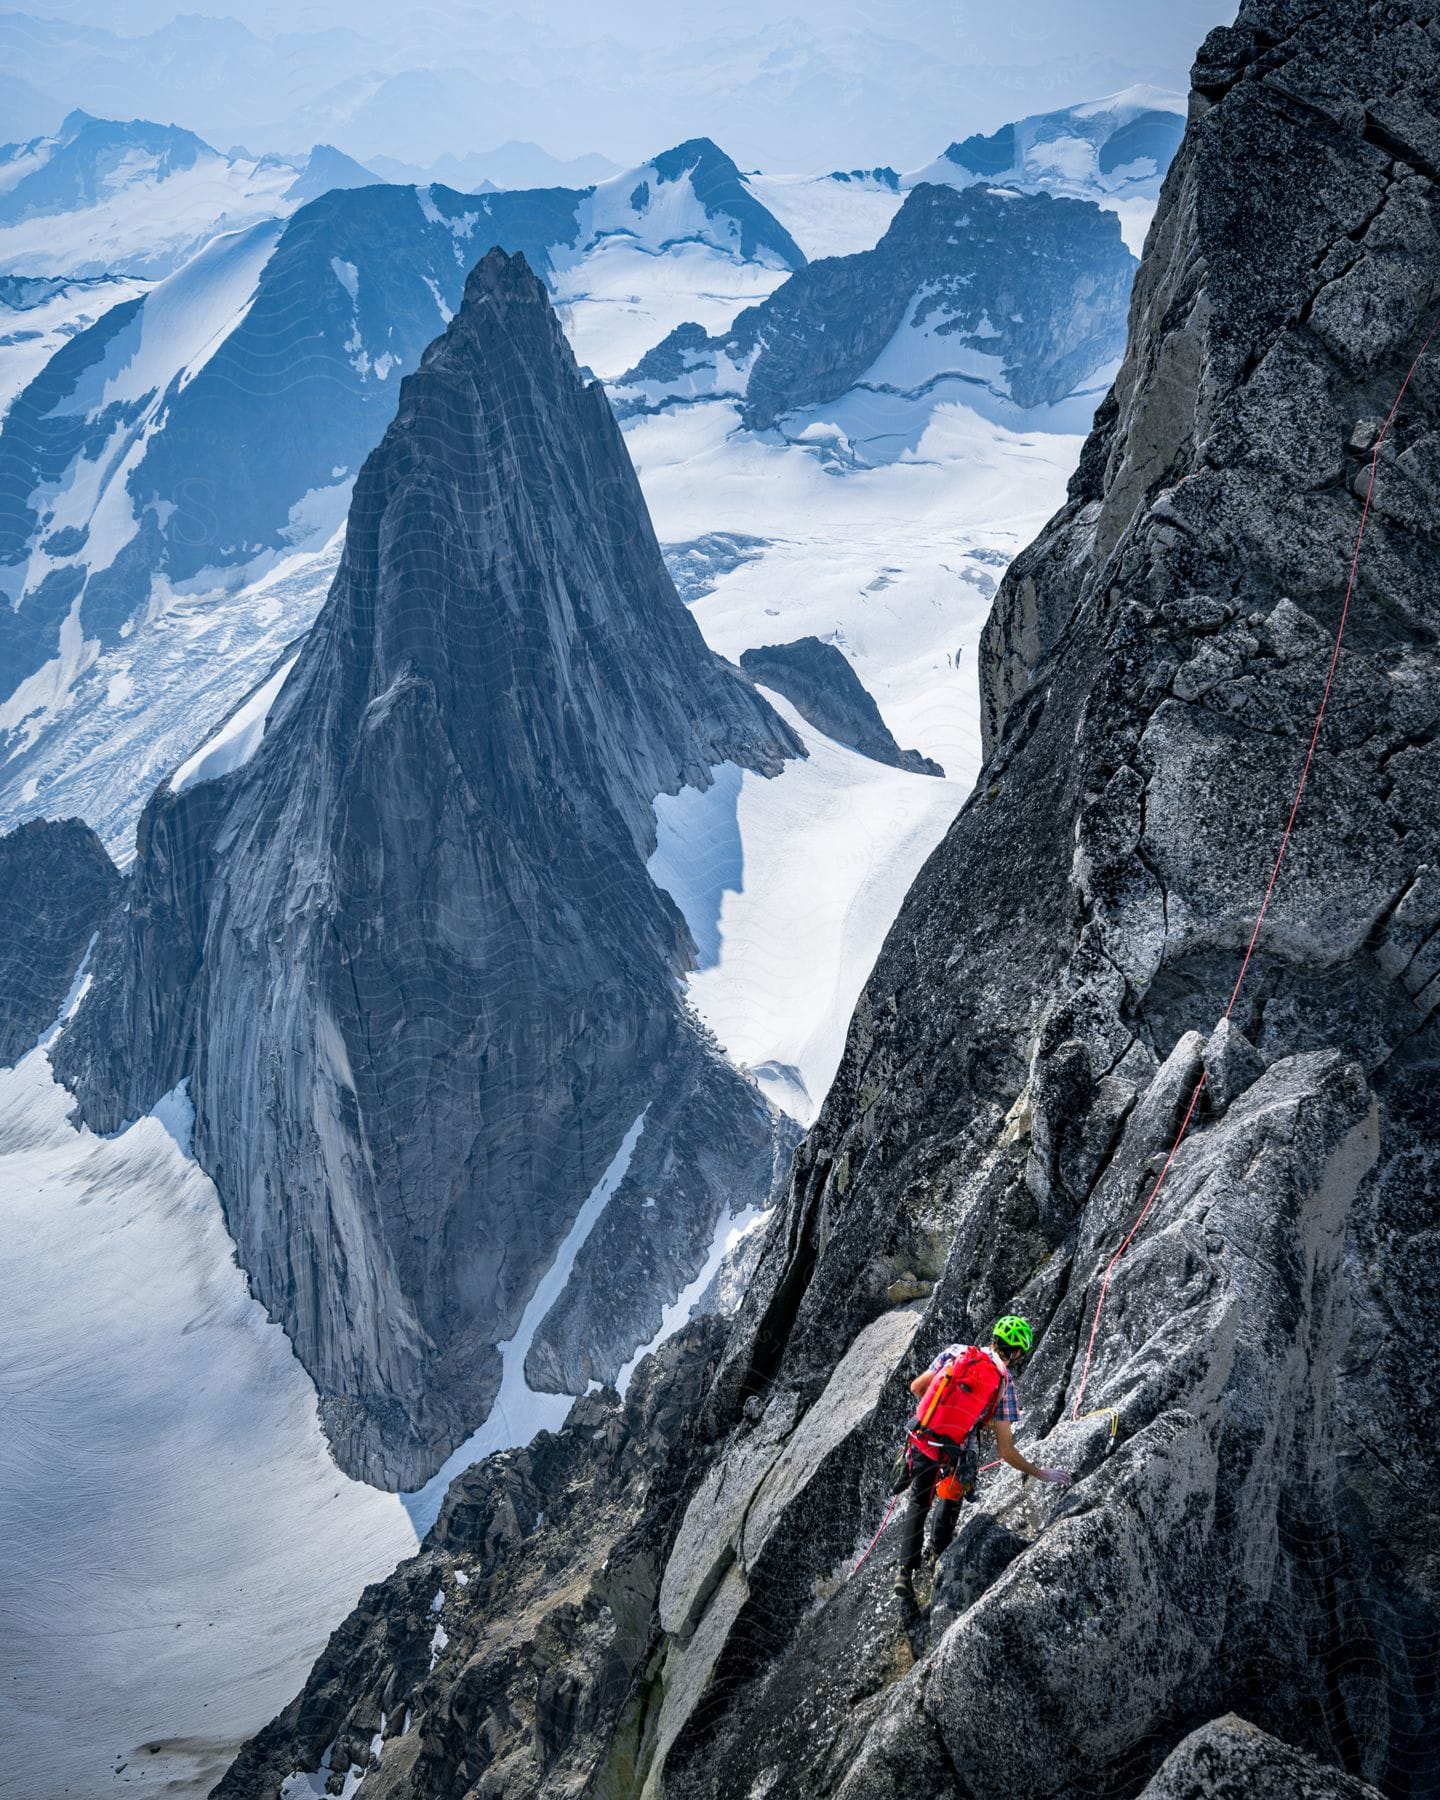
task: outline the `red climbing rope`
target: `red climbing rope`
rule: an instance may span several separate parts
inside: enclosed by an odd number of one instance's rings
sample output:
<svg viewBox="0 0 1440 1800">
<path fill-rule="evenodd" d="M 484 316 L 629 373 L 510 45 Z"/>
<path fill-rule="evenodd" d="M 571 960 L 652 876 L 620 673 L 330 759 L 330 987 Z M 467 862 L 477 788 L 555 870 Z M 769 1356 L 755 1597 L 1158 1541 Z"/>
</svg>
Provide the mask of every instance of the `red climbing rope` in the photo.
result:
<svg viewBox="0 0 1440 1800">
<path fill-rule="evenodd" d="M 877 1545 L 899 1498 L 898 1494 L 891 1497 L 885 1513 L 874 1537 L 869 1544 L 852 1571 L 852 1576 L 857 1573 Z"/>
<path fill-rule="evenodd" d="M 1411 364 L 1372 447 L 1368 482 L 1335 639 L 1317 714 L 1290 812 L 1241 966 L 1223 1018 L 1229 1019 L 1235 1009 L 1273 895 L 1303 798 L 1331 694 L 1349 614 L 1377 470 L 1379 453 L 1414 373 L 1439 328 L 1433 325 Z M 1107 1264 L 1101 1283 L 1071 1418 L 1079 1419 L 1098 1330 L 1114 1269 L 1150 1213 L 1187 1132 L 1207 1079 L 1202 1071 L 1168 1155 L 1136 1219 Z"/>
</svg>

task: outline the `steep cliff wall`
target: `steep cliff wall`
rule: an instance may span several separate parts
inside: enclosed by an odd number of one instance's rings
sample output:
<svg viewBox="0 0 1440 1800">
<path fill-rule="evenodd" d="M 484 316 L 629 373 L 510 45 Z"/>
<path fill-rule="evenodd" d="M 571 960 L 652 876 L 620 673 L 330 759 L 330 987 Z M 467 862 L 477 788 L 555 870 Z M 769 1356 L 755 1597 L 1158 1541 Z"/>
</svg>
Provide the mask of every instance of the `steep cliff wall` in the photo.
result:
<svg viewBox="0 0 1440 1800">
<path fill-rule="evenodd" d="M 611 1375 L 705 1258 L 719 1208 L 766 1200 L 775 1124 L 755 1091 L 722 1065 L 684 1016 L 675 978 L 692 952 L 682 920 L 644 870 L 654 843 L 653 795 L 700 783 L 726 757 L 768 772 L 799 747 L 751 687 L 709 653 L 668 579 L 617 427 L 598 386 L 584 386 L 540 283 L 521 258 L 494 251 L 471 273 L 461 311 L 404 385 L 398 417 L 358 478 L 343 562 L 325 607 L 270 711 L 257 749 L 226 774 L 162 787 L 144 814 L 125 939 L 65 1043 L 59 1066 L 95 1124 L 109 1128 L 188 1077 L 200 1160 L 216 1179 L 244 1267 L 317 1381 L 328 1429 L 345 1466 L 398 1486 L 416 1486 L 487 1412 L 500 1375 L 497 1353 L 589 1191 L 682 1058 L 692 1065 L 692 1096 L 722 1083 L 731 1139 L 704 1143 L 719 1165 L 656 1186 L 652 1244 L 629 1243 L 611 1266 L 622 1295 L 602 1322 L 598 1372 Z M 684 1095 L 670 1095 L 644 1130 L 669 1139 L 688 1116 Z"/>
<path fill-rule="evenodd" d="M 626 1703 L 549 1727 L 586 1795 L 952 1797 L 1271 1793 L 1433 1795 L 1438 1745 L 1433 1336 L 1440 1312 L 1433 1234 L 1440 1211 L 1440 813 L 1434 732 L 1440 717 L 1439 357 L 1422 358 L 1382 445 L 1347 637 L 1302 810 L 1234 1018 L 1222 1020 L 1291 803 L 1333 649 L 1379 429 L 1440 308 L 1436 178 L 1440 173 L 1440 30 L 1421 4 L 1248 3 L 1201 48 L 1188 134 L 1168 177 L 1135 294 L 1128 357 L 1084 453 L 1070 502 L 1006 579 L 985 648 L 991 752 L 975 793 L 913 888 L 856 1011 L 844 1060 L 725 1345 L 679 1482 L 636 1517 L 630 1544 L 660 1559 L 647 1646 L 615 1674 Z M 988 1473 L 915 1618 L 888 1598 L 888 1540 L 852 1574 L 884 1511 L 887 1468 L 919 1360 L 1014 1308 L 1038 1324 L 1019 1440 L 1037 1460 L 1071 1467 L 1074 1485 L 1029 1492 L 1013 1472 Z M 415 1718 L 381 1753 L 377 1794 L 498 1793 L 477 1760 L 506 1761 L 505 1795 L 548 1792 L 521 1681 L 490 1689 L 471 1714 L 463 1777 L 441 1722 L 471 1663 L 440 1684 L 414 1683 Z M 493 1599 L 487 1621 L 594 1679 L 602 1663 L 555 1581 L 539 1608 Z M 1106 1271 L 1146 1203 L 1202 1074 L 1207 1080 L 1187 1136 L 1106 1291 Z M 560 1545 L 541 1533 L 511 1549 L 515 1570 L 563 1567 Z M 401 1575 L 385 1616 L 407 1646 L 424 1626 L 403 1599 Z M 267 1795 L 248 1752 L 222 1791 Z M 319 1717 L 286 1747 L 319 1757 Z M 612 1631 L 625 1608 L 590 1588 Z M 498 1525 L 474 1519 L 467 1554 Z M 427 1780 L 405 1774 L 413 1738 Z"/>
<path fill-rule="evenodd" d="M 91 941 L 117 906 L 122 880 L 95 833 L 80 820 L 32 821 L 0 837 L 0 1067 L 10 1065 L 32 1048 L 40 1034 L 54 1022 Z"/>
</svg>

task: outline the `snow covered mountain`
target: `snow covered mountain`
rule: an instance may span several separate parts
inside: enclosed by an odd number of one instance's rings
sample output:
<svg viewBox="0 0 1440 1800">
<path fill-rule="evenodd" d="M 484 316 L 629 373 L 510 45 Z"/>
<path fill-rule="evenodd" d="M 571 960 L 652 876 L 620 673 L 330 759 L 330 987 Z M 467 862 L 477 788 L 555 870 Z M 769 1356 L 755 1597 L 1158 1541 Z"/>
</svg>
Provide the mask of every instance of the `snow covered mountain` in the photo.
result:
<svg viewBox="0 0 1440 1800">
<path fill-rule="evenodd" d="M 989 135 L 975 134 L 950 145 L 933 163 L 905 177 L 905 185 L 942 181 L 964 187 L 981 180 L 1027 192 L 1090 199 L 1120 216 L 1127 246 L 1138 255 L 1158 198 L 1161 183 L 1183 135 L 1186 119 L 1185 95 L 1156 87 L 1133 87 L 1103 98 L 1009 123 Z"/>
<path fill-rule="evenodd" d="M 617 369 L 696 309 L 718 327 L 804 261 L 783 230 L 740 184 L 733 163 L 709 143 L 686 144 L 597 189 L 499 192 L 480 196 L 379 185 L 327 193 L 295 213 L 217 238 L 182 268 L 70 339 L 15 400 L 0 429 L 0 630 L 0 733 L 5 745 L 0 820 L 55 810 L 83 812 L 122 856 L 141 802 L 159 775 L 193 747 L 196 722 L 173 676 L 177 635 L 188 681 L 205 684 L 212 658 L 223 659 L 216 717 L 222 716 L 314 614 L 331 572 L 283 591 L 297 604 L 247 609 L 226 628 L 225 597 L 258 580 L 285 581 L 297 557 L 320 550 L 342 525 L 356 471 L 393 416 L 398 382 L 458 304 L 466 271 L 491 243 L 522 253 L 551 283 L 581 360 Z"/>
<path fill-rule="evenodd" d="M 371 184 L 377 177 L 329 146 L 318 145 L 304 158 L 220 154 L 187 129 L 148 122 L 98 119 L 78 110 L 70 113 L 55 134 L 0 146 L 0 268 L 8 273 L 43 276 L 125 274 L 157 278 L 173 271 L 213 236 L 291 212 L 306 200 L 329 189 Z"/>
<path fill-rule="evenodd" d="M 875 250 L 813 263 L 716 338 L 691 322 L 680 327 L 620 379 L 615 398 L 622 413 L 705 400 L 733 401 L 749 429 L 780 429 L 828 445 L 838 460 L 891 457 L 914 445 L 895 409 L 929 414 L 942 397 L 964 396 L 976 405 L 997 404 L 1012 415 L 1082 394 L 1091 411 L 1123 348 L 1126 306 L 1134 265 L 1114 218 L 1092 204 L 976 184 L 964 189 L 924 184 L 912 191 Z M 818 406 L 832 409 L 824 423 L 812 416 Z"/>
<path fill-rule="evenodd" d="M 711 329 L 724 329 L 742 306 L 759 299 L 807 260 L 787 230 L 747 187 L 733 161 L 709 139 L 690 140 L 585 191 L 578 202 L 573 243 L 552 252 L 552 289 L 579 359 L 609 381 L 685 319 L 699 319 Z"/>
<path fill-rule="evenodd" d="M 887 166 L 807 175 L 752 172 L 743 177 L 748 188 L 781 220 L 810 257 L 850 254 L 874 246 L 913 187 L 938 183 L 967 188 L 979 181 L 1027 192 L 1090 200 L 1119 216 L 1126 245 L 1138 257 L 1168 167 L 1184 132 L 1185 96 L 1164 88 L 1135 87 L 1092 101 L 1007 123 L 990 134 L 971 134 L 922 167 L 903 173 Z"/>
<path fill-rule="evenodd" d="M 0 275 L 0 420 L 17 394 L 28 384 L 65 340 L 76 335 L 113 307 L 144 292 L 149 284 L 141 277 L 106 275 L 85 277 Z"/>
</svg>

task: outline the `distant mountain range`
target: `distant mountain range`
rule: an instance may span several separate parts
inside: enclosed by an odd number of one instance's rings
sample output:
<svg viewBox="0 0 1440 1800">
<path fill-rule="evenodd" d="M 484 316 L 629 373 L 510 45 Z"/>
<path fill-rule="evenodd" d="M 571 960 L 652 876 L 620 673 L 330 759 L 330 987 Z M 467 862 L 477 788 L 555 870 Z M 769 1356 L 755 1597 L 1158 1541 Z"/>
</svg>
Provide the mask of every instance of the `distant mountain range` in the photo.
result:
<svg viewBox="0 0 1440 1800">
<path fill-rule="evenodd" d="M 558 158 L 536 143 L 512 139 L 490 151 L 443 155 L 425 168 L 381 154 L 369 158 L 369 166 L 387 180 L 415 184 L 436 182 L 469 192 L 483 191 L 487 188 L 528 188 L 560 185 L 573 186 L 597 183 L 621 172 L 621 165 L 596 152 L 568 158 Z"/>
<path fill-rule="evenodd" d="M 156 763 L 184 755 L 195 726 L 173 659 L 225 712 L 313 618 L 329 570 L 286 587 L 291 562 L 339 533 L 355 473 L 393 415 L 397 383 L 458 304 L 465 273 L 491 244 L 522 253 L 548 285 L 580 362 L 603 376 L 622 415 L 706 398 L 738 402 L 746 425 L 797 437 L 836 473 L 914 452 L 939 404 L 954 398 L 1014 423 L 1044 403 L 1050 430 L 1082 430 L 1121 344 L 1132 261 L 1119 241 L 1158 186 L 1172 113 L 1163 95 L 1128 94 L 1019 123 L 984 151 L 953 145 L 925 183 L 884 166 L 806 178 L 747 175 L 711 140 L 698 137 L 594 185 L 485 191 L 387 184 L 327 145 L 300 159 L 217 151 L 183 128 L 69 115 L 59 133 L 0 149 L 0 266 L 49 265 L 0 287 L 0 470 L 0 822 L 58 808 L 82 812 L 122 858 Z M 165 275 L 57 279 L 96 246 L 133 245 L 136 261 Z M 263 606 L 246 609 L 247 649 L 236 643 L 225 598 L 261 578 L 274 583 Z M 848 251 L 807 268 L 807 254 L 839 245 Z M 999 169 L 976 183 L 966 157 Z M 170 647 L 163 659 L 146 648 L 158 631 Z"/>
<path fill-rule="evenodd" d="M 757 4 L 680 23 L 673 8 L 634 6 L 607 20 L 583 10 L 450 8 L 401 16 L 367 5 L 347 7 L 343 27 L 308 29 L 312 15 L 300 10 L 271 36 L 233 18 L 183 14 L 147 28 L 158 9 L 130 11 L 112 28 L 79 22 L 72 9 L 0 13 L 0 112 L 16 137 L 47 130 L 69 105 L 112 116 L 183 117 L 210 143 L 268 142 L 288 151 L 326 140 L 368 165 L 381 154 L 427 170 L 440 157 L 510 140 L 538 137 L 560 157 L 600 149 L 627 163 L 652 143 L 709 131 L 742 150 L 745 162 L 806 169 L 886 162 L 912 168 L 939 144 L 961 95 L 971 116 L 987 126 L 1024 112 L 1046 88 L 1031 69 L 1007 65 L 1006 33 L 985 19 L 931 10 L 916 30 L 895 10 L 768 18 Z M 1077 55 L 1072 35 L 1054 69 L 1071 93 L 1105 93 L 1139 81 L 1176 81 L 1190 46 L 1163 67 L 1126 45 Z"/>
<path fill-rule="evenodd" d="M 125 274 L 155 278 L 174 271 L 215 235 L 284 214 L 324 192 L 374 183 L 376 176 L 329 145 L 318 145 L 303 157 L 224 155 L 184 128 L 141 120 L 99 120 L 79 110 L 69 113 L 56 133 L 0 146 L 0 272 L 29 275 Z"/>
<path fill-rule="evenodd" d="M 1160 185 L 1185 129 L 1186 99 L 1180 92 L 1154 87 L 1133 87 L 1105 97 L 1005 124 L 989 135 L 975 134 L 950 144 L 942 154 L 918 169 L 902 173 L 889 166 L 838 170 L 811 177 L 766 173 L 747 174 L 747 185 L 791 231 L 810 257 L 853 252 L 874 243 L 910 189 L 925 183 L 967 187 L 979 181 L 1020 191 L 1089 200 L 1119 215 L 1127 247 L 1138 256 L 1159 196 Z"/>
<path fill-rule="evenodd" d="M 981 405 L 992 399 L 1021 410 L 1062 401 L 1078 388 L 1093 386 L 1123 352 L 1126 305 L 1135 262 L 1123 245 L 1117 220 L 1084 202 L 977 185 L 964 189 L 927 184 L 913 188 L 875 249 L 812 263 L 716 337 L 684 324 L 618 381 L 614 397 L 622 414 L 709 399 L 732 400 L 749 428 L 804 432 L 806 410 L 857 392 L 933 403 L 938 389 Z"/>
<path fill-rule="evenodd" d="M 57 728 L 94 785 L 86 814 L 126 839 L 146 774 L 126 749 L 128 781 L 107 764 L 107 744 L 126 745 L 114 708 L 143 705 L 143 670 L 114 687 L 110 651 L 137 663 L 135 630 L 148 631 L 181 602 L 193 618 L 196 597 L 236 590 L 301 549 L 319 547 L 342 525 L 356 471 L 393 416 L 399 382 L 458 306 L 466 272 L 492 244 L 523 253 L 582 324 L 593 315 L 602 336 L 613 316 L 633 330 L 635 278 L 667 259 L 662 287 L 681 317 L 714 291 L 764 292 L 805 261 L 793 239 L 743 185 L 733 162 L 707 140 L 694 140 L 597 187 L 466 195 L 439 186 L 338 188 L 303 204 L 287 219 L 271 217 L 220 237 L 151 289 L 137 291 L 64 343 L 14 400 L 0 427 L 0 666 L 0 733 L 6 738 L 5 793 L 42 809 L 55 764 L 36 765 Z M 169 149 L 201 157 L 196 141 Z"/>
</svg>

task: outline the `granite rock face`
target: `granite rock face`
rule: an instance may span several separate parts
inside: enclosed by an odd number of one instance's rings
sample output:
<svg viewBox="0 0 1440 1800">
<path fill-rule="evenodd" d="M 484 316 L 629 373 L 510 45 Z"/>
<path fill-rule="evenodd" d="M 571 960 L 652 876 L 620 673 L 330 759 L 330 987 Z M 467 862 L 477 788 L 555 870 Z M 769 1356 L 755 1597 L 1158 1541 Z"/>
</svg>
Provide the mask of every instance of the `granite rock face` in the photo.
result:
<svg viewBox="0 0 1440 1800">
<path fill-rule="evenodd" d="M 1432 1341 L 1440 1319 L 1433 1231 L 1440 1208 L 1440 817 L 1431 759 L 1440 706 L 1440 533 L 1428 470 L 1440 420 L 1440 359 L 1421 360 L 1383 444 L 1329 715 L 1245 986 L 1224 1019 L 1288 813 L 1331 658 L 1378 432 L 1440 308 L 1435 144 L 1440 142 L 1440 40 L 1419 4 L 1248 3 L 1201 47 L 1188 133 L 1167 178 L 1135 293 L 1127 358 L 1083 455 L 1069 502 L 1002 584 L 984 649 L 989 754 L 974 794 L 916 882 L 858 1004 L 839 1074 L 797 1161 L 702 1403 L 701 1445 L 647 1528 L 665 1542 L 649 1641 L 619 1724 L 588 1731 L 588 1794 L 691 1800 L 779 1794 L 1001 1796 L 1435 1793 L 1440 1596 L 1431 1495 L 1440 1483 Z M 1010 1309 L 1036 1322 L 1017 1438 L 1033 1460 L 1073 1471 L 1068 1488 L 990 1471 L 911 1615 L 888 1597 L 892 1537 L 878 1536 L 913 1372 L 944 1342 L 973 1337 Z M 520 1742 L 498 1708 L 483 1722 L 494 1743 Z M 480 1784 L 397 1789 L 482 1794 Z"/>
<path fill-rule="evenodd" d="M 1026 407 L 1063 398 L 1124 350 L 1124 310 L 1136 263 L 1122 241 L 1118 219 L 1089 201 L 925 183 L 913 189 L 878 245 L 860 254 L 816 260 L 736 319 L 728 334 L 710 338 L 698 324 L 683 323 L 619 380 L 614 397 L 621 414 L 699 397 L 735 397 L 746 426 L 764 430 L 797 409 L 835 400 L 856 385 L 919 392 L 941 372 L 968 372 L 971 380 Z"/>
<path fill-rule="evenodd" d="M 26 1053 L 57 1016 L 93 938 L 118 905 L 122 880 L 95 833 L 80 820 L 29 822 L 0 837 L 0 1067 L 9 1066 Z"/>
<path fill-rule="evenodd" d="M 1373 1800 L 1379 1790 L 1313 1759 L 1230 1714 L 1198 1729 L 1181 1742 L 1144 1789 L 1141 1800 L 1226 1800 L 1227 1796 L 1269 1795 L 1286 1800 Z"/>
<path fill-rule="evenodd" d="M 343 560 L 330 596 L 271 712 L 258 750 L 228 775 L 157 793 L 143 816 L 124 939 L 65 1041 L 60 1070 L 100 1129 L 142 1112 L 185 1075 L 191 1079 L 197 1156 L 217 1182 L 243 1266 L 317 1382 L 326 1425 L 344 1466 L 390 1485 L 416 1486 L 486 1414 L 500 1375 L 497 1353 L 588 1194 L 643 1112 L 647 1158 L 670 1146 L 657 1235 L 610 1254 L 616 1310 L 594 1328 L 603 1372 L 651 1335 L 651 1318 L 702 1266 L 719 1213 L 768 1200 L 779 1123 L 701 1038 L 682 1007 L 676 977 L 693 953 L 682 918 L 648 877 L 656 793 L 709 782 L 711 766 L 728 758 L 768 774 L 800 746 L 750 685 L 709 652 L 667 577 L 632 469 L 602 391 L 582 383 L 541 284 L 521 258 L 494 251 L 471 273 L 461 311 L 404 384 L 398 416 L 358 478 Z M 542 1378 L 574 1369 L 574 1351 L 556 1348 L 533 1366 Z"/>
<path fill-rule="evenodd" d="M 747 649 L 740 656 L 740 665 L 756 682 L 782 693 L 811 724 L 832 738 L 881 763 L 918 773 L 944 777 L 943 767 L 915 750 L 901 750 L 882 718 L 879 709 L 841 650 L 812 636 L 784 644 Z"/>
</svg>

